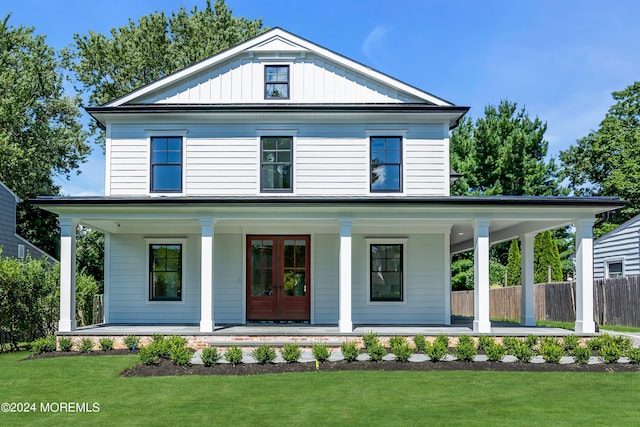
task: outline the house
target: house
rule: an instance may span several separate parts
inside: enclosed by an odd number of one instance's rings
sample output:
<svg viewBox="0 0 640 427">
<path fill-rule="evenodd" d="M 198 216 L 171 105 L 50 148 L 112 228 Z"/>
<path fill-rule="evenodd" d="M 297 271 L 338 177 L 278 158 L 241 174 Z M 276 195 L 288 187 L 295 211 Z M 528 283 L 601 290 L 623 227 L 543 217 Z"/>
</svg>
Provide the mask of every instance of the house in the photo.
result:
<svg viewBox="0 0 640 427">
<path fill-rule="evenodd" d="M 523 244 L 523 325 L 535 324 L 533 305 L 533 238 L 537 232 L 575 224 L 577 232 L 577 332 L 593 333 L 592 284 L 592 228 L 596 215 L 625 205 L 616 198 L 450 197 L 449 134 L 468 110 L 370 68 L 281 29 L 277 28 L 99 107 L 86 109 L 106 132 L 105 196 L 101 197 L 38 197 L 37 204 L 59 215 L 61 231 L 61 332 L 74 331 L 75 228 L 78 223 L 105 232 L 105 323 L 115 325 L 199 325 L 199 333 L 213 332 L 217 326 L 262 322 L 336 325 L 341 333 L 351 332 L 355 325 L 449 325 L 451 321 L 450 255 L 475 248 L 475 311 L 473 328 L 476 333 L 489 333 L 489 246 L 494 243 L 521 237 Z"/>
<path fill-rule="evenodd" d="M 594 241 L 594 279 L 603 279 L 623 277 L 640 274 L 640 215 L 631 219 L 610 232 L 602 236 Z"/>
<path fill-rule="evenodd" d="M 4 183 L 0 182 L 0 248 L 2 249 L 0 256 L 24 259 L 27 255 L 33 258 L 47 257 L 51 262 L 56 260 L 44 252 L 16 233 L 16 205 L 20 202 L 20 198 L 7 187 Z"/>
</svg>

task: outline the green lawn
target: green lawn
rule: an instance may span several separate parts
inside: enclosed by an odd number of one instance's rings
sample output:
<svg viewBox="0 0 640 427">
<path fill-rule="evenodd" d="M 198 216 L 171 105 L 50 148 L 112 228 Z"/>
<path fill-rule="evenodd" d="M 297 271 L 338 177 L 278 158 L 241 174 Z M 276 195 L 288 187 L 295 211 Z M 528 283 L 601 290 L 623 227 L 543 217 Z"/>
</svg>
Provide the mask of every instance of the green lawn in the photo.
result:
<svg viewBox="0 0 640 427">
<path fill-rule="evenodd" d="M 98 402 L 101 410 L 97 413 L 0 413 L 0 425 L 238 425 L 528 425 L 632 425 L 638 422 L 638 396 L 640 392 L 640 373 L 597 373 L 437 372 L 316 372 L 245 377 L 192 376 L 188 377 L 120 378 L 117 373 L 136 362 L 136 356 L 77 357 L 20 361 L 27 353 L 0 354 L 0 402 L 70 402 Z"/>
</svg>

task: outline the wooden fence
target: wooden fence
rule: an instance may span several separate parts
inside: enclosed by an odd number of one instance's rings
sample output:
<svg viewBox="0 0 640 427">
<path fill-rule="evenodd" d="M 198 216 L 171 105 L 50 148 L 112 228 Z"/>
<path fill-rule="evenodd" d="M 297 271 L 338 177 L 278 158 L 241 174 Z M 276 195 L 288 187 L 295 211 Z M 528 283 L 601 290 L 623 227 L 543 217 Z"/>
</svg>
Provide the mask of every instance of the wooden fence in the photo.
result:
<svg viewBox="0 0 640 427">
<path fill-rule="evenodd" d="M 594 320 L 601 325 L 610 325 L 640 327 L 640 275 L 616 279 L 594 280 Z M 541 320 L 575 322 L 575 284 L 571 282 L 560 282 L 534 285 L 534 303 L 536 320 Z M 516 286 L 490 289 L 490 317 L 495 318 L 520 319 L 521 286 Z M 474 303 L 473 298 L 473 291 L 454 291 L 452 295 L 452 314 L 463 316 L 473 316 Z"/>
</svg>

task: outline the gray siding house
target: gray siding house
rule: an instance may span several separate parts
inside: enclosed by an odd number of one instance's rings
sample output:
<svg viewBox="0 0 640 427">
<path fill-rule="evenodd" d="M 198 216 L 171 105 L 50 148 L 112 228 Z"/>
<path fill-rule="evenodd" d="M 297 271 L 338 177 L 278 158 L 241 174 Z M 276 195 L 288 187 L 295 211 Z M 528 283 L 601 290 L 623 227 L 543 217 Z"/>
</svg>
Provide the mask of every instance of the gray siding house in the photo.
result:
<svg viewBox="0 0 640 427">
<path fill-rule="evenodd" d="M 6 185 L 0 182 L 0 248 L 2 248 L 1 256 L 23 258 L 29 255 L 33 258 L 38 258 L 45 256 L 53 260 L 53 258 L 20 236 L 16 234 L 16 205 L 20 200 Z"/>
<path fill-rule="evenodd" d="M 602 279 L 623 277 L 640 274 L 640 215 L 631 219 L 617 228 L 594 241 L 594 279 Z"/>
</svg>

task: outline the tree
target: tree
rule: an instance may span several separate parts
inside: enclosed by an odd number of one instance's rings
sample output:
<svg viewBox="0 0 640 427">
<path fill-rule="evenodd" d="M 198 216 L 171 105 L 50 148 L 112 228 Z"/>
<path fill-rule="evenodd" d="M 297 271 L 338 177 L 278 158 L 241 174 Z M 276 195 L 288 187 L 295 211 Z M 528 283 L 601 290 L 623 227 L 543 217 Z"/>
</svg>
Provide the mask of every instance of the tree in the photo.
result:
<svg viewBox="0 0 640 427">
<path fill-rule="evenodd" d="M 79 226 L 77 230 L 77 247 L 76 252 L 77 264 L 76 269 L 92 277 L 99 287 L 98 293 L 102 292 L 102 288 L 104 281 L 104 234 L 94 230 Z"/>
<path fill-rule="evenodd" d="M 596 229 L 596 236 L 602 235 L 636 215 L 640 214 L 640 161 L 640 89 L 640 80 L 621 91 L 613 92 L 612 96 L 616 102 L 609 109 L 598 130 L 592 131 L 567 150 L 559 153 L 566 175 L 575 194 L 591 196 L 619 196 L 631 203 L 616 213 L 609 221 Z"/>
<path fill-rule="evenodd" d="M 67 63 L 80 85 L 78 89 L 88 97 L 88 105 L 101 105 L 172 73 L 234 46 L 263 32 L 262 19 L 251 20 L 234 16 L 223 0 L 216 0 L 212 8 L 211 0 L 207 0 L 204 10 L 194 7 L 190 14 L 183 6 L 168 18 L 162 11 L 143 16 L 136 22 L 130 19 L 127 26 L 111 29 L 109 36 L 91 31 L 86 35 L 74 34 L 74 44 L 64 52 Z"/>
<path fill-rule="evenodd" d="M 553 238 L 551 230 L 537 234 L 534 240 L 534 277 L 535 283 L 548 283 L 549 266 L 551 268 L 551 282 L 561 281 L 563 279 L 561 262 L 557 244 Z"/>
<path fill-rule="evenodd" d="M 453 131 L 450 140 L 451 167 L 463 176 L 456 181 L 452 188 L 452 194 L 461 195 L 563 195 L 565 190 L 561 187 L 554 159 L 546 160 L 548 143 L 543 137 L 547 126 L 536 117 L 532 120 L 524 108 L 517 110 L 517 104 L 503 99 L 498 106 L 488 105 L 484 111 L 484 116 L 476 120 L 475 125 L 468 117 Z"/>
<path fill-rule="evenodd" d="M 64 96 L 63 77 L 59 72 L 60 63 L 53 49 L 46 44 L 44 35 L 34 35 L 34 28 L 16 27 L 8 25 L 10 14 L 0 23 L 0 179 L 24 201 L 18 205 L 18 232 L 48 253 L 55 254 L 57 238 L 57 221 L 54 215 L 34 207 L 26 200 L 37 195 L 57 195 L 60 189 L 52 182 L 55 175 L 67 177 L 83 162 L 90 151 L 80 119 L 79 98 Z"/>
<path fill-rule="evenodd" d="M 509 247 L 507 269 L 507 280 L 508 286 L 512 286 L 521 285 L 521 254 L 518 241 L 517 239 L 513 239 Z"/>
</svg>

